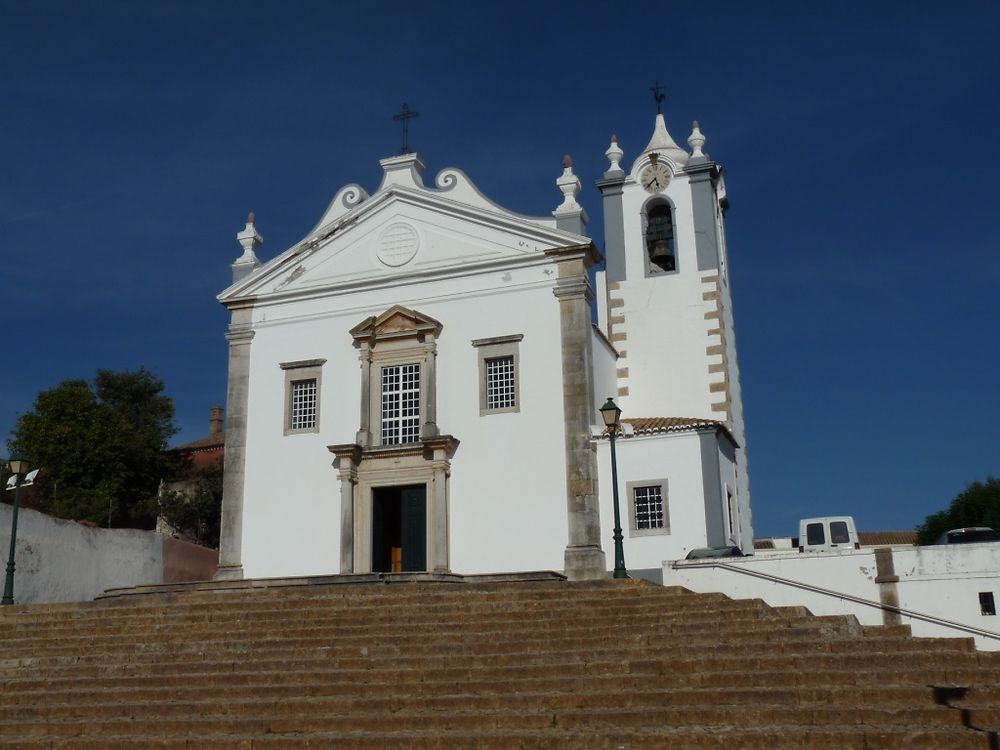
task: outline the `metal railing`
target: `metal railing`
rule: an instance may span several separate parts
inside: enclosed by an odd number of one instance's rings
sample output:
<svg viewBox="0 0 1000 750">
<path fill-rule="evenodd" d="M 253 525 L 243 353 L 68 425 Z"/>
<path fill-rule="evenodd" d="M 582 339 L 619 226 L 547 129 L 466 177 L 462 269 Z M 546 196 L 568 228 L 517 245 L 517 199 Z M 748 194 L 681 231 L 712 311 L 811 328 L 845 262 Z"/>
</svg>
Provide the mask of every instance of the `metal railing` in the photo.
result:
<svg viewBox="0 0 1000 750">
<path fill-rule="evenodd" d="M 865 606 L 943 627 L 982 637 L 1000 641 L 1000 633 L 990 631 L 916 611 L 894 606 L 844 593 L 762 572 L 746 569 L 731 564 L 708 561 L 685 563 L 679 567 L 675 564 L 675 569 L 703 568 L 719 568 L 744 575 L 769 581 Z"/>
</svg>

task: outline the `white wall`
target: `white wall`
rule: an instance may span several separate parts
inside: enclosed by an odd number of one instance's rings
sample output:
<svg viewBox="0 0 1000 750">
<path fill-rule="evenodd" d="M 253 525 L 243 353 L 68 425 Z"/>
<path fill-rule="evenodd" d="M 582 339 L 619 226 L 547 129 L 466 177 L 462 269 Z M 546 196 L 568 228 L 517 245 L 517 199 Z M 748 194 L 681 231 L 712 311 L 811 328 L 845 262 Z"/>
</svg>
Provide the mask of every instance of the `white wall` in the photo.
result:
<svg viewBox="0 0 1000 750">
<path fill-rule="evenodd" d="M 707 355 L 706 346 L 721 343 L 719 336 L 709 336 L 708 330 L 718 327 L 720 321 L 705 319 L 705 313 L 715 310 L 715 302 L 703 300 L 703 293 L 715 288 L 702 282 L 703 272 L 698 271 L 690 185 L 686 176 L 680 173 L 671 180 L 665 195 L 673 204 L 677 272 L 645 277 L 646 253 L 642 217 L 650 196 L 636 186 L 624 191 L 623 200 L 627 277 L 613 295 L 623 299 L 625 305 L 610 312 L 624 315 L 624 323 L 615 324 L 614 331 L 626 333 L 627 340 L 619 346 L 628 353 L 620 364 L 628 369 L 628 395 L 621 398 L 619 404 L 626 413 L 636 416 L 679 416 L 718 419 L 724 415 L 712 411 L 711 404 L 722 397 L 709 391 L 709 383 L 723 381 L 724 373 L 708 373 L 708 364 L 722 364 L 722 355 Z"/>
<path fill-rule="evenodd" d="M 163 583 L 163 541 L 161 535 L 149 531 L 122 529 L 107 530 L 87 527 L 76 522 L 53 518 L 32 509 L 21 508 L 19 512 L 15 559 L 14 603 L 61 602 L 89 601 L 109 588 Z M 10 505 L 0 503 L 0 548 L 2 555 L 0 566 L 0 581 L 5 568 L 9 550 L 12 509 Z"/>
<path fill-rule="evenodd" d="M 469 274 L 438 282 L 412 283 L 330 297 L 254 308 L 256 334 L 252 344 L 242 552 L 245 576 L 254 577 L 339 572 L 340 482 L 327 446 L 354 442 L 359 423 L 361 390 L 360 363 L 349 330 L 370 315 L 377 315 L 397 303 L 438 319 L 444 327 L 437 343 L 437 423 L 441 431 L 461 441 L 452 463 L 450 486 L 451 569 L 463 573 L 562 568 L 567 531 L 559 305 L 552 292 L 555 275 L 550 267 L 537 265 L 498 273 Z M 523 333 L 520 348 L 520 412 L 483 416 L 479 415 L 478 354 L 472 339 Z M 319 433 L 283 435 L 285 375 L 279 362 L 326 358 L 322 371 Z"/>
<path fill-rule="evenodd" d="M 865 549 L 840 553 L 820 554 L 794 553 L 718 561 L 730 570 L 708 561 L 677 562 L 664 564 L 664 585 L 678 585 L 700 592 L 722 592 L 734 598 L 760 598 L 774 606 L 805 606 L 816 615 L 853 614 L 862 624 L 883 625 L 883 614 L 880 608 L 784 583 L 760 578 L 735 571 L 756 572 L 872 602 L 880 602 L 880 592 L 876 577 L 875 550 Z M 1000 622 L 996 616 L 983 615 L 980 610 L 979 592 L 991 591 L 1000 607 L 1000 544 L 952 545 L 892 550 L 893 565 L 898 581 L 896 588 L 900 608 L 996 633 L 997 637 L 976 636 L 977 647 L 987 650 L 1000 650 Z M 903 614 L 901 619 L 918 636 L 969 637 L 973 634 Z"/>
<path fill-rule="evenodd" d="M 683 558 L 690 549 L 706 546 L 706 527 L 699 435 L 693 431 L 661 435 L 638 436 L 616 439 L 620 509 L 624 540 L 623 544 L 627 569 L 641 569 L 660 568 L 664 561 Z M 649 480 L 651 485 L 664 477 L 668 482 L 668 509 L 670 532 L 664 535 L 636 536 L 630 531 L 628 482 Z M 614 565 L 613 528 L 613 499 L 609 440 L 600 440 L 597 444 L 602 541 L 610 569 Z"/>
<path fill-rule="evenodd" d="M 594 404 L 596 419 L 595 424 L 603 425 L 603 421 L 599 414 L 599 410 L 610 396 L 618 402 L 617 389 L 617 368 L 618 360 L 617 353 L 609 342 L 595 330 L 592 336 L 592 347 L 594 382 Z"/>
</svg>

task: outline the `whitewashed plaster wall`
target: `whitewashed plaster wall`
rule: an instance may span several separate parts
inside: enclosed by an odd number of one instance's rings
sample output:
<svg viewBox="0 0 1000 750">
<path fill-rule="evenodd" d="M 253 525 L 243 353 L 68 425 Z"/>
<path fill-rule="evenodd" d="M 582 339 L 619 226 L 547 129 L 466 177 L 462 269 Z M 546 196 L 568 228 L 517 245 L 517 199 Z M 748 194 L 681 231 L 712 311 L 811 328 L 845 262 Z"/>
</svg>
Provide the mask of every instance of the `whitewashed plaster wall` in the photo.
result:
<svg viewBox="0 0 1000 750">
<path fill-rule="evenodd" d="M 628 367 L 628 395 L 621 397 L 619 404 L 626 413 L 636 416 L 679 416 L 718 419 L 721 413 L 712 411 L 711 403 L 718 399 L 709 391 L 709 383 L 722 380 L 722 373 L 708 373 L 708 364 L 722 362 L 721 355 L 706 355 L 706 346 L 722 340 L 707 333 L 719 323 L 705 319 L 705 313 L 715 309 L 715 302 L 703 300 L 703 292 L 711 290 L 702 281 L 697 262 L 691 191 L 687 175 L 674 176 L 664 196 L 674 205 L 675 252 L 677 271 L 646 276 L 646 252 L 643 231 L 643 216 L 646 205 L 653 199 L 640 189 L 625 190 L 623 200 L 627 279 L 611 295 L 623 299 L 625 305 L 611 312 L 624 315 L 624 323 L 614 325 L 614 330 L 625 332 L 627 339 L 619 346 L 628 352 L 621 365 Z"/>
<path fill-rule="evenodd" d="M 256 334 L 252 344 L 242 555 L 246 577 L 331 573 L 339 570 L 340 483 L 327 445 L 354 442 L 359 423 L 361 390 L 360 363 L 349 330 L 369 315 L 377 315 L 397 303 L 438 319 L 444 327 L 437 343 L 437 422 L 441 431 L 462 441 L 453 457 L 450 496 L 451 570 L 464 573 L 562 568 L 567 532 L 559 305 L 552 292 L 555 277 L 551 267 L 537 265 L 494 273 L 470 274 L 441 281 L 397 286 L 254 309 Z M 479 416 L 478 353 L 471 340 L 511 334 L 524 334 L 519 346 L 521 405 L 519 412 Z M 283 435 L 285 376 L 278 363 L 315 358 L 327 359 L 322 369 L 319 432 Z"/>
<path fill-rule="evenodd" d="M 707 533 L 700 437 L 694 431 L 658 435 L 636 436 L 616 440 L 620 508 L 626 566 L 630 569 L 659 569 L 665 560 L 682 559 L 690 549 L 707 546 Z M 630 532 L 629 505 L 632 501 L 626 484 L 633 481 L 654 484 L 665 478 L 668 484 L 667 497 L 670 534 L 637 536 Z M 602 541 L 610 570 L 614 565 L 613 528 L 613 493 L 611 475 L 610 442 L 602 439 L 597 442 Z"/>
<path fill-rule="evenodd" d="M 594 331 L 592 337 L 594 400 L 596 419 L 595 423 L 603 428 L 603 421 L 598 411 L 610 396 L 618 402 L 617 389 L 617 368 L 618 360 L 617 353 L 604 336 Z"/>
<path fill-rule="evenodd" d="M 829 554 L 808 554 L 790 553 L 760 557 L 719 560 L 724 567 L 705 561 L 677 562 L 664 564 L 664 585 L 679 585 L 698 592 L 720 592 L 735 598 L 759 598 L 774 606 L 804 606 L 817 615 L 847 614 L 856 616 L 862 624 L 883 625 L 882 609 L 843 598 L 737 572 L 741 570 L 760 573 L 876 603 L 881 595 L 876 580 L 875 550 L 865 549 Z M 951 545 L 892 550 L 893 567 L 899 579 L 896 588 L 900 608 L 996 633 L 996 638 L 975 635 L 977 648 L 1000 651 L 1000 623 L 996 616 L 982 615 L 979 603 L 979 592 L 991 592 L 1000 604 L 1000 544 L 976 544 L 972 545 Z M 929 637 L 970 637 L 969 633 L 904 615 L 901 622 L 910 626 L 914 635 Z"/>
<path fill-rule="evenodd" d="M 15 560 L 14 595 L 15 603 L 62 602 L 90 601 L 109 588 L 163 583 L 163 537 L 155 532 L 127 529 L 100 529 L 87 527 L 73 521 L 57 519 L 34 510 L 21 508 L 19 512 Z M 0 502 L 0 548 L 6 561 L 10 541 L 12 506 Z"/>
</svg>

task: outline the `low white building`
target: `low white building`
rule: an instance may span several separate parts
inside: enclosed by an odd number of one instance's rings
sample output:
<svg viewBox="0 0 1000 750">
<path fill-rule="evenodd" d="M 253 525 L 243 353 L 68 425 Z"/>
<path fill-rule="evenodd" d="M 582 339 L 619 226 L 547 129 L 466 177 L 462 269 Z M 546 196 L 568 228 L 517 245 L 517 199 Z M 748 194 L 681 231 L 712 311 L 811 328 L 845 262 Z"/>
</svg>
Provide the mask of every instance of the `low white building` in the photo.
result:
<svg viewBox="0 0 1000 750">
<path fill-rule="evenodd" d="M 909 625 L 914 635 L 928 637 L 972 637 L 981 650 L 1000 650 L 1000 625 L 997 621 L 997 601 L 1000 596 L 1000 542 L 922 546 L 903 544 L 802 554 L 793 549 L 748 557 L 705 560 L 679 560 L 664 564 L 664 582 L 700 592 L 720 592 L 735 598 L 759 598 L 774 606 L 805 606 L 815 615 L 853 615 L 865 625 Z"/>
<path fill-rule="evenodd" d="M 423 159 L 411 153 L 382 160 L 383 181 L 371 195 L 358 185 L 346 185 L 304 239 L 262 265 L 256 254 L 263 242 L 252 214 L 238 238 L 245 252 L 233 265 L 234 282 L 218 299 L 232 312 L 220 577 L 260 577 L 403 570 L 473 573 L 546 569 L 564 571 L 572 578 L 603 577 L 613 565 L 611 459 L 598 408 L 613 396 L 624 412 L 624 434 L 615 442 L 627 567 L 659 577 L 663 560 L 681 557 L 691 548 L 735 544 L 752 551 L 749 484 L 723 220 L 727 204 L 721 170 L 702 150 L 705 140 L 695 123 L 687 151 L 676 145 L 658 114 L 651 141 L 626 170 L 616 141 L 605 152 L 610 166 L 598 183 L 604 211 L 606 264 L 586 232 L 587 215 L 577 199 L 582 188 L 568 157 L 556 182 L 563 200 L 548 218 L 513 214 L 485 197 L 459 169 L 444 169 L 428 185 Z"/>
</svg>

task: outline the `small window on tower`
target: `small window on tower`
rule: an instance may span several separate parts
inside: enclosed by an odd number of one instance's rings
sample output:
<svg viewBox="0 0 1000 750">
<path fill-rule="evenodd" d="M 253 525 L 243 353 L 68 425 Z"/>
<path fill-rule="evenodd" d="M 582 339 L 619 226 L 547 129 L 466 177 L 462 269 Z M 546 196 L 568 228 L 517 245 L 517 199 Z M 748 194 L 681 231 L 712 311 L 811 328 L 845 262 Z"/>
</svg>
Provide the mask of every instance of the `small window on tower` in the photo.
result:
<svg viewBox="0 0 1000 750">
<path fill-rule="evenodd" d="M 672 271 L 676 270 L 674 231 L 671 208 L 667 203 L 657 203 L 648 210 L 647 216 L 646 239 L 647 251 L 651 266 L 663 271 Z"/>
<path fill-rule="evenodd" d="M 629 515 L 630 537 L 653 535 L 669 535 L 670 531 L 667 485 L 667 479 L 628 482 L 626 486 L 629 499 Z"/>
</svg>

